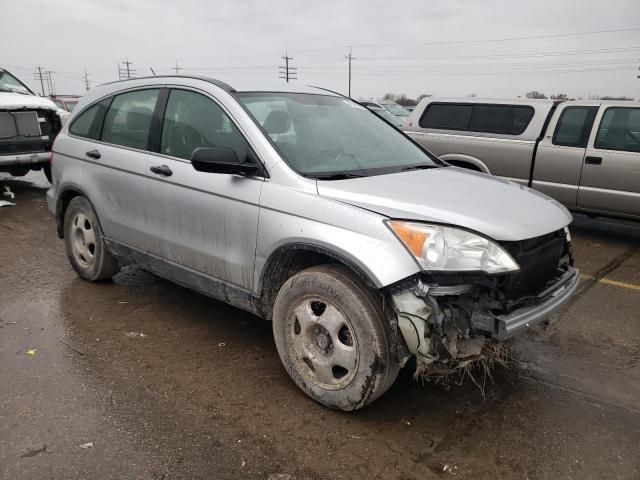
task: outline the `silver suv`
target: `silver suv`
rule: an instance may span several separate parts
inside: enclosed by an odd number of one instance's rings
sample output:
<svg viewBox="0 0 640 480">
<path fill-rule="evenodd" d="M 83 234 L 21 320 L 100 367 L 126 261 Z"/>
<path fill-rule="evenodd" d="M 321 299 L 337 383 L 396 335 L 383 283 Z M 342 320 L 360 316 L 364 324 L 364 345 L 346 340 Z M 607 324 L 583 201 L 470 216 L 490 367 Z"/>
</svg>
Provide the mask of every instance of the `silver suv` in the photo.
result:
<svg viewBox="0 0 640 480">
<path fill-rule="evenodd" d="M 392 385 L 402 365 L 413 355 L 422 371 L 440 367 L 454 368 L 483 358 L 489 347 L 546 319 L 569 299 L 578 284 L 578 272 L 573 268 L 568 227 L 572 217 L 560 203 L 512 182 L 446 165 L 396 129 L 359 104 L 340 95 L 317 90 L 302 92 L 240 91 L 211 78 L 155 77 L 111 83 L 92 90 L 81 100 L 53 146 L 53 185 L 46 195 L 72 266 L 83 279 L 94 281 L 112 278 L 124 263 L 134 263 L 151 272 L 272 321 L 276 346 L 287 373 L 307 395 L 329 407 L 351 411 L 372 402 Z"/>
</svg>

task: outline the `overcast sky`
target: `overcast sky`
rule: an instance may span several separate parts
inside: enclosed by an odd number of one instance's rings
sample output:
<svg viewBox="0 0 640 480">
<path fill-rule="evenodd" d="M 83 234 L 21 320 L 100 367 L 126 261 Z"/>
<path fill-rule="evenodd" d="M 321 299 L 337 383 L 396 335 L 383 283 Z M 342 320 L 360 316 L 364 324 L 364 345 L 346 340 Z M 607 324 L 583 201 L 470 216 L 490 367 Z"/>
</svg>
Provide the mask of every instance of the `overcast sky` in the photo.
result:
<svg viewBox="0 0 640 480">
<path fill-rule="evenodd" d="M 33 75 L 36 64 L 55 72 L 53 76 L 58 94 L 83 93 L 82 75 L 86 66 L 91 86 L 118 79 L 118 63 L 128 58 L 137 75 L 170 73 L 177 59 L 182 74 L 198 74 L 216 77 L 236 87 L 271 88 L 284 86 L 277 73 L 286 50 L 299 70 L 296 84 L 312 84 L 347 92 L 347 53 L 353 45 L 352 96 L 366 98 L 383 96 L 386 92 L 405 93 L 410 96 L 428 93 L 443 96 L 462 96 L 473 93 L 479 96 L 514 97 L 535 89 L 547 94 L 566 93 L 572 96 L 621 95 L 640 97 L 640 0 L 538 0 L 534 1 L 498 0 L 406 0 L 402 1 L 346 0 L 324 0 L 309 2 L 298 0 L 94 0 L 18 1 L 2 0 L 0 23 L 0 65 L 11 70 L 40 92 L 40 85 Z"/>
</svg>

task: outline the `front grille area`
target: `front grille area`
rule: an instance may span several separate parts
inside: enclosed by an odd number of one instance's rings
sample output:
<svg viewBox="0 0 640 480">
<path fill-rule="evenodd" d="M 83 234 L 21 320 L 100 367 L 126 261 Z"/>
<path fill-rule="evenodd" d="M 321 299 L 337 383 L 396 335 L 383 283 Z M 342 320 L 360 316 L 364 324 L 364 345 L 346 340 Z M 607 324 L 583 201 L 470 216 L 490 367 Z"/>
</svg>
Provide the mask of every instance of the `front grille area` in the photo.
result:
<svg viewBox="0 0 640 480">
<path fill-rule="evenodd" d="M 59 119 L 55 112 L 47 110 L 22 110 L 18 111 L 0 111 L 0 155 L 45 152 L 50 150 L 54 139 L 61 127 Z"/>
<path fill-rule="evenodd" d="M 502 246 L 511 254 L 520 266 L 520 271 L 505 277 L 502 282 L 501 289 L 507 301 L 511 301 L 530 296 L 534 296 L 543 290 L 548 283 L 556 274 L 562 258 L 569 253 L 564 229 L 538 237 L 517 242 L 501 242 Z"/>
</svg>

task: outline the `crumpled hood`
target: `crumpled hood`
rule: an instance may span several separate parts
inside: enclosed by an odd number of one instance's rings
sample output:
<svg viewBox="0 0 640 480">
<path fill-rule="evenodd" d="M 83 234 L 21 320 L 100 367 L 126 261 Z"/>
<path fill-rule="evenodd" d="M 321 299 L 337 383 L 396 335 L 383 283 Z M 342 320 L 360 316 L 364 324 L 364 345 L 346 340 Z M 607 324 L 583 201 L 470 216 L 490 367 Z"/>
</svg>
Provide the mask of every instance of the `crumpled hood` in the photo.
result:
<svg viewBox="0 0 640 480">
<path fill-rule="evenodd" d="M 479 232 L 496 240 L 517 241 L 536 237 L 561 229 L 571 222 L 572 216 L 564 206 L 547 196 L 515 183 L 480 173 L 454 167 L 445 167 L 337 181 L 317 181 L 319 195 L 364 208 L 392 218 L 442 223 L 464 227 Z"/>
<path fill-rule="evenodd" d="M 47 109 L 57 111 L 58 109 L 52 101 L 46 98 L 34 95 L 30 95 L 8 92 L 0 92 L 0 110 L 39 109 Z"/>
</svg>

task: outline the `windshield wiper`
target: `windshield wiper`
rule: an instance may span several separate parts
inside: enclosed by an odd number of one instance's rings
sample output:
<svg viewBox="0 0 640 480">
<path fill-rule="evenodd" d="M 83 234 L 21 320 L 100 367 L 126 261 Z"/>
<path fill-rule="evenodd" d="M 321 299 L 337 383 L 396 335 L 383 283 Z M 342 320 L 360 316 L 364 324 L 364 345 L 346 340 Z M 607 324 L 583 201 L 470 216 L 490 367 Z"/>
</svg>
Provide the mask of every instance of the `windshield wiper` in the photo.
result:
<svg viewBox="0 0 640 480">
<path fill-rule="evenodd" d="M 341 180 L 355 178 L 361 178 L 365 176 L 363 175 L 347 173 L 335 173 L 333 174 L 328 174 L 324 175 L 320 174 L 316 175 L 306 175 L 309 177 L 314 178 L 320 180 Z"/>
<path fill-rule="evenodd" d="M 440 168 L 440 166 L 439 165 L 429 164 L 421 164 L 417 165 L 412 165 L 404 167 L 400 170 L 402 172 L 416 170 L 423 170 L 435 168 Z"/>
</svg>

